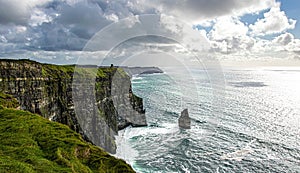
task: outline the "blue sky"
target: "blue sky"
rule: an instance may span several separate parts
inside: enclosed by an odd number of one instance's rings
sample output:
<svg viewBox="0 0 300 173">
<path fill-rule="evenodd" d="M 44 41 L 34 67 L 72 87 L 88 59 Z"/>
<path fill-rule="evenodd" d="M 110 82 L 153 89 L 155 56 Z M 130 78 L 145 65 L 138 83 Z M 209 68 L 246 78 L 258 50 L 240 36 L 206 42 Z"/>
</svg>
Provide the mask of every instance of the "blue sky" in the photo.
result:
<svg viewBox="0 0 300 173">
<path fill-rule="evenodd" d="M 211 50 L 216 54 L 221 61 L 239 62 L 258 61 L 282 62 L 283 60 L 292 64 L 299 63 L 300 59 L 300 17 L 299 13 L 300 9 L 300 2 L 296 0 L 219 0 L 151 0 L 36 0 L 0 0 L 0 58 L 28 58 L 44 62 L 58 63 L 62 64 L 69 63 L 74 63 L 79 56 L 83 56 L 82 50 L 88 41 L 100 30 L 113 23 L 118 22 L 123 19 L 146 14 L 152 14 L 172 16 L 188 23 L 191 27 L 197 29 L 200 37 L 204 37 L 211 46 Z M 168 32 L 169 27 L 164 29 L 160 32 Z M 177 30 L 179 40 L 179 36 L 182 31 Z M 188 36 L 189 32 L 184 34 Z M 83 54 L 89 54 L 88 51 Z"/>
<path fill-rule="evenodd" d="M 289 17 L 297 20 L 297 21 L 300 21 L 300 1 L 296 0 L 285 0 L 281 1 L 281 9 L 286 12 L 287 16 L 289 16 Z M 298 22 L 296 24 L 296 25 L 295 29 L 291 30 L 290 32 L 295 35 L 296 38 L 300 38 L 300 23 Z"/>
<path fill-rule="evenodd" d="M 298 21 L 300 21 L 300 17 L 299 13 L 300 9 L 300 1 L 296 0 L 282 0 L 280 1 L 276 1 L 281 3 L 281 10 L 285 12 L 288 17 L 293 19 L 297 20 L 295 27 L 295 29 L 288 30 L 288 32 L 292 33 L 296 38 L 300 38 L 300 24 Z M 262 10 L 258 15 L 254 14 L 247 14 L 243 16 L 242 16 L 241 20 L 248 23 L 254 23 L 257 19 L 258 18 L 263 18 L 263 13 L 269 10 Z"/>
</svg>

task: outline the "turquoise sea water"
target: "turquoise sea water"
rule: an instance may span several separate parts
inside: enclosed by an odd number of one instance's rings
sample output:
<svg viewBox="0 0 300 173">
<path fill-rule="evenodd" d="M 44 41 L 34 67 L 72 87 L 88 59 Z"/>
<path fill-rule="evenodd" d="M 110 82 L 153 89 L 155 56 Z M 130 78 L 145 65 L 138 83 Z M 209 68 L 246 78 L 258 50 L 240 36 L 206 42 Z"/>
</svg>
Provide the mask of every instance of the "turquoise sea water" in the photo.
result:
<svg viewBox="0 0 300 173">
<path fill-rule="evenodd" d="M 148 127 L 136 128 L 129 128 L 122 130 L 117 138 L 118 147 L 117 156 L 122 158 L 132 165 L 137 172 L 167 172 L 254 172 L 300 172 L 300 70 L 261 69 L 239 70 L 224 70 L 225 83 L 223 92 L 214 91 L 206 71 L 202 70 L 192 69 L 190 73 L 183 76 L 179 74 L 178 70 L 170 68 L 166 73 L 160 74 L 135 76 L 132 81 L 133 92 L 144 99 L 145 104 Z M 187 130 L 179 129 L 177 121 L 180 113 L 184 108 L 188 108 L 192 122 L 192 128 Z"/>
</svg>

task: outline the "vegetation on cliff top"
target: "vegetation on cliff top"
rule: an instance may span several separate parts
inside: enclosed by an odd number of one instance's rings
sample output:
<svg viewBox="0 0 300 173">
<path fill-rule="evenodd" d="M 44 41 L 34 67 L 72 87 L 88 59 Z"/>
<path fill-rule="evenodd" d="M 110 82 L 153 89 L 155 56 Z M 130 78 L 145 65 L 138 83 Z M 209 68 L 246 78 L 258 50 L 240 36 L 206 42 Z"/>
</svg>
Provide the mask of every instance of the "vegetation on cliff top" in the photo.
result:
<svg viewBox="0 0 300 173">
<path fill-rule="evenodd" d="M 123 160 L 117 159 L 107 153 L 100 148 L 84 141 L 81 136 L 70 129 L 65 125 L 47 120 L 38 115 L 24 111 L 12 109 L 16 107 L 12 97 L 8 95 L 0 93 L 0 168 L 0 172 L 106 172 L 134 172 L 130 166 L 126 164 Z M 11 101 L 14 103 L 6 103 Z"/>
<path fill-rule="evenodd" d="M 99 78 L 103 80 L 107 79 L 118 69 L 114 67 L 101 67 L 85 65 L 78 66 L 74 65 L 58 65 L 41 63 L 27 59 L 16 60 L 10 59 L 0 59 L 0 68 L 6 69 L 7 72 L 10 72 L 9 75 L 4 75 L 0 73 L 1 78 L 5 78 L 8 77 L 12 80 L 16 78 L 26 77 L 27 78 L 40 78 L 61 79 L 65 79 L 72 78 L 75 72 L 78 77 L 88 77 Z M 126 75 L 126 74 L 122 69 L 121 71 Z"/>
</svg>

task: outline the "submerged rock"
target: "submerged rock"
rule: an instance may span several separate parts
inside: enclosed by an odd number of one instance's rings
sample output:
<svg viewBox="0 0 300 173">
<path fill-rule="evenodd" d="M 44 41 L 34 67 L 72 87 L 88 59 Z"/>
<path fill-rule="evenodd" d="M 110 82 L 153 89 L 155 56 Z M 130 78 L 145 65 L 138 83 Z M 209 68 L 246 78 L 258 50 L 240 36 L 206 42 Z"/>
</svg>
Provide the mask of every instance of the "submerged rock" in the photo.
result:
<svg viewBox="0 0 300 173">
<path fill-rule="evenodd" d="M 191 121 L 188 113 L 188 109 L 184 109 L 181 113 L 181 115 L 178 120 L 179 126 L 181 128 L 186 129 L 190 129 L 191 127 Z"/>
</svg>

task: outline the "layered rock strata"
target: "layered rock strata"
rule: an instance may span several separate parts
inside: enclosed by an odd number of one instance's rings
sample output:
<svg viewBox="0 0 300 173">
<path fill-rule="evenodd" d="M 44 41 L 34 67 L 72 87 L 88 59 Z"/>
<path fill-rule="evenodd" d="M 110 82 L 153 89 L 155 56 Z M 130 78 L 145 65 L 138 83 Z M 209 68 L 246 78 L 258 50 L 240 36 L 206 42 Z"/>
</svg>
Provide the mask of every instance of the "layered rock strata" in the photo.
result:
<svg viewBox="0 0 300 173">
<path fill-rule="evenodd" d="M 104 67 L 98 68 L 95 66 L 86 66 L 76 67 L 73 65 L 66 65 L 62 66 L 47 64 L 43 64 L 28 60 L 0 60 L 0 91 L 11 95 L 17 99 L 20 105 L 20 109 L 36 113 L 50 120 L 62 123 L 67 125 L 73 130 L 81 134 L 85 140 L 89 141 L 99 146 L 112 153 L 115 153 L 116 148 L 114 140 L 114 136 L 118 130 L 124 128 L 129 125 L 137 126 L 146 125 L 145 112 L 143 108 L 143 104 L 142 99 L 134 95 L 131 90 L 131 85 L 129 76 L 122 70 L 114 67 Z M 122 91 L 120 92 L 112 88 L 113 80 L 117 75 L 121 83 L 115 86 Z M 125 110 L 120 109 L 125 106 Z M 112 96 L 112 89 L 114 92 Z"/>
</svg>

